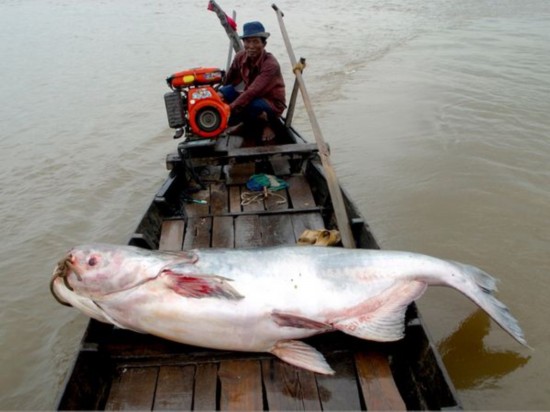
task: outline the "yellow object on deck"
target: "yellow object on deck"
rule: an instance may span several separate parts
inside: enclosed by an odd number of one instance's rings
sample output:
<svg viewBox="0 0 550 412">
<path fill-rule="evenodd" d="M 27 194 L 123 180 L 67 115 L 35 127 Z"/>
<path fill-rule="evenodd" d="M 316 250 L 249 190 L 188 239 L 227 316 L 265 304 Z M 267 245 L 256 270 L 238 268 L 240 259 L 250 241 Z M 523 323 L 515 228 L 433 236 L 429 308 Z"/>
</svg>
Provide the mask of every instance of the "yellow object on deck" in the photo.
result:
<svg viewBox="0 0 550 412">
<path fill-rule="evenodd" d="M 299 238 L 297 242 L 300 245 L 309 245 L 332 246 L 338 244 L 341 240 L 340 234 L 338 230 L 332 230 L 322 229 L 316 230 L 306 229 Z"/>
</svg>

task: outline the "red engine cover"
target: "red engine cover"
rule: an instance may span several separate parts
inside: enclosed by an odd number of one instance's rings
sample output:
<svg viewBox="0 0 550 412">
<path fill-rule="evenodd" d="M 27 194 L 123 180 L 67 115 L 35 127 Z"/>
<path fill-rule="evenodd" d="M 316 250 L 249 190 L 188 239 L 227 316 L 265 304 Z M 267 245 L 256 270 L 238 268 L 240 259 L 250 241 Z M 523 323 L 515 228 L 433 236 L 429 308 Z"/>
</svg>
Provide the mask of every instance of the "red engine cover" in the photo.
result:
<svg viewBox="0 0 550 412">
<path fill-rule="evenodd" d="M 193 133 L 201 137 L 208 138 L 215 137 L 222 133 L 225 129 L 230 115 L 230 107 L 225 103 L 222 100 L 211 86 L 199 86 L 201 87 L 191 88 L 188 93 L 188 116 L 191 129 Z"/>
<path fill-rule="evenodd" d="M 216 68 L 206 68 L 200 67 L 178 72 L 170 76 L 168 80 L 171 86 L 175 88 L 179 88 L 188 86 L 209 85 L 219 83 L 222 81 L 224 74 L 223 70 Z"/>
</svg>

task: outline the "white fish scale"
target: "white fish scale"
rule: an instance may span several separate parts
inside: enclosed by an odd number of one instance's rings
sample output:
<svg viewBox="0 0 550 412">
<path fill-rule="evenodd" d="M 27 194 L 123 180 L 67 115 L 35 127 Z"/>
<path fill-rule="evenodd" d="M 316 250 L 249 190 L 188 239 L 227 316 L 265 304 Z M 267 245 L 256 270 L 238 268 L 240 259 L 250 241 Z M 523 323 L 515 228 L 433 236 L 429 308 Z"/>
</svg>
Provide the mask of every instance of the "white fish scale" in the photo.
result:
<svg viewBox="0 0 550 412">
<path fill-rule="evenodd" d="M 300 338 L 311 334 L 304 330 L 294 330 L 281 333 L 281 328 L 276 325 L 271 318 L 271 308 L 259 300 L 229 300 L 212 298 L 192 299 L 185 298 L 174 292 L 166 291 L 160 282 L 149 282 L 138 287 L 122 299 L 114 298 L 103 301 L 102 306 L 121 324 L 126 324 L 128 328 L 147 329 L 150 333 L 173 340 L 195 345 L 234 350 L 269 351 L 276 340 Z M 164 298 L 158 300 L 149 298 L 161 292 Z"/>
<path fill-rule="evenodd" d="M 365 285 L 358 287 L 357 281 L 359 276 L 365 273 L 364 268 L 357 267 L 344 269 L 337 267 L 323 268 L 321 263 L 309 256 L 294 254 L 275 256 L 271 254 L 254 259 L 255 254 L 248 251 L 234 254 L 238 264 L 233 260 L 212 258 L 211 254 L 201 255 L 196 265 L 200 272 L 219 275 L 231 279 L 231 284 L 245 299 L 246 303 L 258 309 L 286 311 L 306 316 L 319 321 L 319 313 L 334 310 L 341 310 L 343 306 L 357 304 L 369 297 L 371 291 L 376 294 L 379 288 Z"/>
<path fill-rule="evenodd" d="M 451 286 L 464 294 L 483 308 L 507 331 L 520 342 L 525 343 L 521 329 L 504 305 L 491 295 L 495 287 L 494 279 L 477 268 L 409 252 L 375 251 L 312 247 L 284 247 L 248 250 L 195 250 L 178 254 L 150 252 L 130 247 L 102 246 L 93 253 L 105 254 L 107 267 L 100 270 L 87 269 L 79 281 L 74 273 L 66 273 L 67 278 L 75 292 L 68 290 L 60 277 L 52 285 L 57 295 L 92 317 L 180 342 L 213 348 L 252 351 L 273 351 L 284 360 L 305 367 L 310 360 L 303 364 L 291 352 L 297 348 L 278 344 L 290 339 L 299 339 L 320 332 L 320 324 L 327 324 L 358 337 L 383 341 L 400 339 L 403 329 L 403 319 L 406 305 L 421 295 L 427 284 Z M 90 246 L 75 249 L 84 256 L 95 247 Z M 102 311 L 88 297 L 91 289 Z M 325 370 L 316 363 L 309 370 Z M 311 359 L 317 359 L 321 355 L 312 353 Z M 109 255 L 117 258 L 109 262 Z M 105 281 L 105 274 L 112 278 Z M 299 350 L 303 355 L 303 344 Z"/>
</svg>

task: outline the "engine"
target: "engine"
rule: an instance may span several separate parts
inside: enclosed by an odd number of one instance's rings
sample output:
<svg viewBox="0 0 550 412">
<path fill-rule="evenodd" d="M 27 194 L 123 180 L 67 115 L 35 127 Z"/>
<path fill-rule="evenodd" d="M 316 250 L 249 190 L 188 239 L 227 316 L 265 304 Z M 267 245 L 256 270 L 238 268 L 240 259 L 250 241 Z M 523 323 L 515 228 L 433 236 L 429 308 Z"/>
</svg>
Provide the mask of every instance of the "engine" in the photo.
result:
<svg viewBox="0 0 550 412">
<path fill-rule="evenodd" d="M 169 126 L 177 130 L 174 138 L 181 137 L 184 133 L 190 137 L 195 136 L 199 138 L 214 138 L 220 135 L 226 128 L 230 113 L 230 107 L 218 96 L 217 89 L 223 79 L 224 71 L 218 68 L 204 68 L 200 67 L 175 73 L 166 79 L 168 86 L 173 90 L 164 96 Z"/>
</svg>

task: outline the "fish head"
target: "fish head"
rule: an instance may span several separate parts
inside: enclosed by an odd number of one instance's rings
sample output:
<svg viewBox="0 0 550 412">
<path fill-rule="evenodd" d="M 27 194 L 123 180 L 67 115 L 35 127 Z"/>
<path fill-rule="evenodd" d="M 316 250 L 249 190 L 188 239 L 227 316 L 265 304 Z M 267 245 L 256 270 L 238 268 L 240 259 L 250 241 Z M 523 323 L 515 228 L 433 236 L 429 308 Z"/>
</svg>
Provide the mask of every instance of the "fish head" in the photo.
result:
<svg viewBox="0 0 550 412">
<path fill-rule="evenodd" d="M 130 289 L 141 284 L 149 279 L 156 277 L 158 271 L 155 267 L 155 260 L 151 258 L 150 252 L 143 249 L 99 244 L 74 247 L 59 261 L 54 270 L 51 286 L 51 290 L 55 298 L 62 304 L 68 304 L 66 297 L 68 292 L 60 288 L 64 288 L 82 297 L 94 300 L 99 300 L 112 294 Z"/>
</svg>

